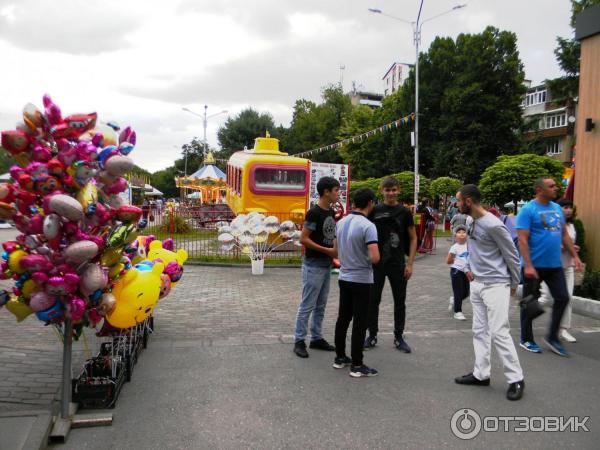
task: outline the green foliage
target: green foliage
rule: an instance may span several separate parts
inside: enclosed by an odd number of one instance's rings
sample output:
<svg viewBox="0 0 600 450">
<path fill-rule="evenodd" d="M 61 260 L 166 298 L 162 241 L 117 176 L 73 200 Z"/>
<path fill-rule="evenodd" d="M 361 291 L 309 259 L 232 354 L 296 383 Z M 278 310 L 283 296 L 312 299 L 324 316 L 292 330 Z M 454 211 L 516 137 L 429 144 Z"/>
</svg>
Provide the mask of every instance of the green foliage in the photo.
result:
<svg viewBox="0 0 600 450">
<path fill-rule="evenodd" d="M 573 38 L 567 39 L 561 37 L 557 37 L 557 46 L 554 51 L 558 63 L 565 75 L 552 80 L 546 80 L 546 84 L 552 95 L 553 100 L 560 102 L 572 102 L 574 98 L 578 96 L 579 86 L 579 76 L 580 54 L 581 49 L 580 43 Z M 588 7 L 600 4 L 600 0 L 571 0 L 572 12 L 570 24 L 574 31 L 575 25 L 576 15 Z"/>
<path fill-rule="evenodd" d="M 178 215 L 174 214 L 175 215 L 169 215 L 167 219 L 159 228 L 162 232 L 166 233 L 183 234 L 192 232 L 192 228 L 184 219 L 184 218 Z"/>
<path fill-rule="evenodd" d="M 292 121 L 288 130 L 282 136 L 282 148 L 291 154 L 299 153 L 317 147 L 337 142 L 339 138 L 339 131 L 346 116 L 352 112 L 352 106 L 350 100 L 343 92 L 340 86 L 330 85 L 323 88 L 322 93 L 322 103 L 318 104 L 304 99 L 297 100 L 294 106 Z M 314 161 L 327 162 L 343 162 L 336 149 L 316 154 L 310 158 Z"/>
<path fill-rule="evenodd" d="M 461 181 L 457 179 L 445 176 L 437 178 L 431 182 L 430 191 L 432 196 L 454 196 L 463 185 Z"/>
<path fill-rule="evenodd" d="M 175 198 L 179 197 L 179 190 L 175 184 L 175 177 L 183 174 L 183 170 L 180 174 L 174 165 L 167 168 L 153 173 L 151 179 L 151 184 L 157 189 L 162 192 L 166 198 Z"/>
<path fill-rule="evenodd" d="M 219 158 L 228 159 L 230 155 L 237 151 L 241 150 L 245 147 L 252 148 L 257 137 L 265 136 L 267 131 L 274 137 L 278 137 L 276 128 L 271 115 L 268 113 L 259 113 L 251 108 L 243 110 L 238 116 L 232 118 L 228 118 L 224 125 L 218 131 L 217 136 L 221 149 L 218 155 Z"/>
<path fill-rule="evenodd" d="M 399 201 L 406 203 L 412 203 L 414 199 L 414 172 L 405 171 L 403 172 L 387 175 L 384 177 L 376 178 L 372 178 L 362 181 L 352 181 L 350 188 L 350 193 L 351 197 L 356 190 L 363 187 L 369 187 L 376 193 L 378 198 L 383 199 L 380 190 L 380 185 L 384 178 L 390 176 L 395 178 L 398 180 L 400 187 Z M 431 196 L 431 181 L 426 177 L 422 175 L 420 177 L 420 186 L 419 199 L 427 198 Z"/>
<path fill-rule="evenodd" d="M 575 288 L 574 294 L 581 297 L 593 299 L 600 300 L 600 271 L 596 270 L 586 267 L 586 269 L 583 280 L 582 285 Z"/>
<path fill-rule="evenodd" d="M 498 157 L 496 163 L 488 167 L 482 174 L 479 186 L 485 201 L 491 204 L 503 205 L 508 202 L 515 201 L 515 206 L 520 199 L 526 200 L 533 197 L 533 184 L 538 177 L 550 177 L 554 179 L 558 186 L 562 188 L 562 177 L 565 167 L 558 161 L 548 157 L 530 154 L 519 155 Z"/>
</svg>

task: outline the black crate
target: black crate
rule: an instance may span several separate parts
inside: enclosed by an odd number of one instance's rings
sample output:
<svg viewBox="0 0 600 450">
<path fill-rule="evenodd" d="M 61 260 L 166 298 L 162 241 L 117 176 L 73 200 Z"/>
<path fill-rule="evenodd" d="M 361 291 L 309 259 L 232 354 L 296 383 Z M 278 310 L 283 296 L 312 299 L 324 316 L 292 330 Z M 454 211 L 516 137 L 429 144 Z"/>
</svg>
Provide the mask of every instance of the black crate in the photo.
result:
<svg viewBox="0 0 600 450">
<path fill-rule="evenodd" d="M 122 359 L 118 356 L 114 358 L 106 355 L 100 355 L 86 361 L 83 371 L 78 378 L 72 380 L 72 401 L 78 403 L 81 408 L 97 409 L 114 408 L 115 405 L 125 380 L 126 371 Z"/>
</svg>

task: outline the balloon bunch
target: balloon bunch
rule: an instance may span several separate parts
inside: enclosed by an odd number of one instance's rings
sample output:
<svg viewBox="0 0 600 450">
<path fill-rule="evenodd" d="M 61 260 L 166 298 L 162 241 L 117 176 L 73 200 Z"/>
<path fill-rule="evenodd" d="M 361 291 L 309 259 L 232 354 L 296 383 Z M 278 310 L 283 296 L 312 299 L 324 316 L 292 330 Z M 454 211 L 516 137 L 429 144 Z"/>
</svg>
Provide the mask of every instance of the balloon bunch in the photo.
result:
<svg viewBox="0 0 600 450">
<path fill-rule="evenodd" d="M 9 170 L 14 183 L 0 184 L 0 218 L 13 221 L 20 234 L 15 240 L 3 243 L 0 278 L 16 280 L 11 293 L 0 291 L 0 302 L 21 321 L 32 313 L 48 324 L 60 324 L 67 317 L 73 321 L 76 338 L 84 326 L 100 328 L 103 324 L 121 328 L 133 326 L 142 321 L 152 312 L 165 283 L 163 275 L 171 281 L 170 272 L 182 270 L 178 262 L 176 269 L 171 264 L 169 274 L 164 271 L 176 256 L 165 255 L 133 265 L 130 255 L 136 252 L 138 234 L 146 225 L 140 208 L 128 204 L 119 194 L 129 188 L 124 176 L 135 165 L 128 155 L 136 145 L 136 133 L 129 127 L 122 130 L 115 124 L 98 125 L 96 113 L 71 115 L 64 118 L 58 106 L 45 94 L 43 113 L 30 103 L 23 109 L 23 120 L 15 129 L 1 132 L 1 145 L 18 163 Z M 133 289 L 148 291 L 138 299 L 129 298 Z M 144 309 L 133 311 L 121 307 L 134 303 Z"/>
<path fill-rule="evenodd" d="M 229 223 L 227 222 L 217 222 L 218 236 L 218 240 L 221 246 L 221 251 L 228 252 L 236 248 L 240 249 L 242 253 L 249 256 L 251 260 L 263 260 L 272 252 L 283 245 L 291 242 L 299 246 L 300 231 L 298 231 L 294 222 L 287 220 L 280 224 L 278 218 L 274 216 L 265 217 L 262 213 L 252 212 L 248 214 L 241 214 Z M 281 244 L 275 244 L 276 236 L 270 237 L 278 233 L 283 240 Z"/>
</svg>

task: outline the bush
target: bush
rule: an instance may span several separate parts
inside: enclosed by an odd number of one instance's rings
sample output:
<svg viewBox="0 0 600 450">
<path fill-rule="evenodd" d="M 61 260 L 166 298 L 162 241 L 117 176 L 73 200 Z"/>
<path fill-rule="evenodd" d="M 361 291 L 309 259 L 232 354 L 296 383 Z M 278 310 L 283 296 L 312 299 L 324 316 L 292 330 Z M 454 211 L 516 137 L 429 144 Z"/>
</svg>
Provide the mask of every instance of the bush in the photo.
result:
<svg viewBox="0 0 600 450">
<path fill-rule="evenodd" d="M 192 231 L 192 227 L 180 216 L 176 215 L 167 215 L 167 220 L 160 226 L 160 230 L 166 233 L 171 233 L 169 232 L 178 233 L 188 233 Z"/>
<path fill-rule="evenodd" d="M 583 281 L 581 286 L 576 287 L 574 294 L 581 297 L 588 298 L 596 300 L 600 300 L 600 270 L 593 270 L 590 268 L 586 268 Z"/>
</svg>

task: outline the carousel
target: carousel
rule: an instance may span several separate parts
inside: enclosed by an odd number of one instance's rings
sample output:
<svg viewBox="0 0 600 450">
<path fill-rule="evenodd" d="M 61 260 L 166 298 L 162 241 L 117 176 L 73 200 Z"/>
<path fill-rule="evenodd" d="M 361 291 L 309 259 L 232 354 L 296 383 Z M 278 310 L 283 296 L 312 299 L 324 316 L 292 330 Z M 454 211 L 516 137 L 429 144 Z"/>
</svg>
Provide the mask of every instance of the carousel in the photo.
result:
<svg viewBox="0 0 600 450">
<path fill-rule="evenodd" d="M 201 204 L 219 204 L 225 202 L 226 192 L 226 174 L 216 166 L 214 156 L 209 152 L 204 161 L 204 165 L 192 174 L 186 177 L 175 177 L 176 185 L 180 190 L 181 196 L 181 200 Z"/>
</svg>

